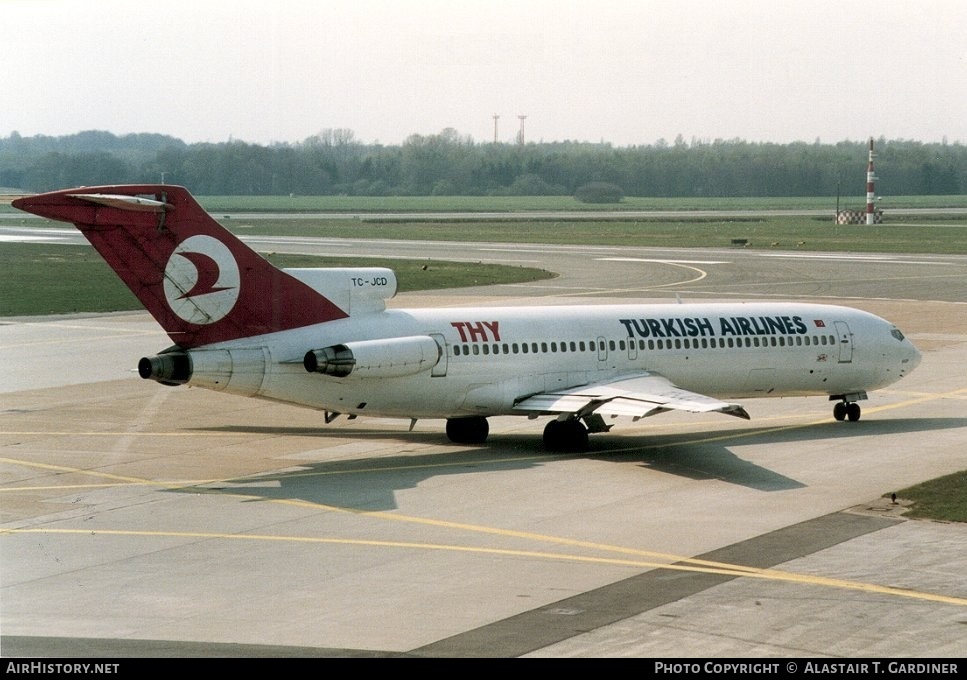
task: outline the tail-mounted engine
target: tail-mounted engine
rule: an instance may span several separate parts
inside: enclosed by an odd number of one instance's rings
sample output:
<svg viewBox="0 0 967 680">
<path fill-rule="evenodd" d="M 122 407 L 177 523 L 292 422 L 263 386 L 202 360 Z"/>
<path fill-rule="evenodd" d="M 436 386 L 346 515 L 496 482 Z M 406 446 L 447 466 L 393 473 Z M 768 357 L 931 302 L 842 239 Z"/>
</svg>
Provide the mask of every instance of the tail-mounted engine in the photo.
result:
<svg viewBox="0 0 967 680">
<path fill-rule="evenodd" d="M 152 379 L 162 384 L 172 386 L 183 385 L 189 381 L 193 372 L 191 360 L 188 354 L 184 352 L 171 352 L 149 357 L 141 358 L 138 364 L 139 375 L 144 379 Z"/>
<path fill-rule="evenodd" d="M 247 396 L 254 396 L 260 394 L 265 376 L 267 362 L 265 348 L 258 347 L 241 349 L 174 350 L 141 359 L 138 364 L 139 375 L 145 379 L 151 379 L 165 385 L 181 385 L 185 384 Z"/>
<path fill-rule="evenodd" d="M 306 371 L 337 377 L 399 377 L 412 375 L 431 370 L 441 359 L 442 351 L 437 342 L 430 336 L 411 336 L 407 337 L 353 342 L 334 345 L 310 351 L 305 354 L 303 363 Z"/>
</svg>

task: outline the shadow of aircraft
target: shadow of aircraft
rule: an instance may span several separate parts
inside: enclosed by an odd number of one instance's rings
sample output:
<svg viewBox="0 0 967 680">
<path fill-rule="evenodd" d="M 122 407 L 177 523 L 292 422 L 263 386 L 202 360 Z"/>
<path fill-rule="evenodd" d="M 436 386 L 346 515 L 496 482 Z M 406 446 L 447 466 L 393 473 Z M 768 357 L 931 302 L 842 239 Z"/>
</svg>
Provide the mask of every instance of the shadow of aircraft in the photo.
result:
<svg viewBox="0 0 967 680">
<path fill-rule="evenodd" d="M 637 458 L 643 466 L 668 474 L 683 476 L 692 479 L 716 479 L 763 491 L 776 491 L 801 488 L 803 484 L 744 460 L 732 453 L 731 447 L 767 442 L 776 446 L 795 442 L 833 440 L 838 441 L 870 436 L 881 436 L 962 428 L 967 426 L 967 418 L 928 418 L 870 420 L 853 423 L 833 421 L 768 427 L 712 430 L 647 437 L 647 444 L 642 438 L 610 433 L 593 437 L 597 459 L 624 462 Z"/>
<path fill-rule="evenodd" d="M 175 490 L 193 493 L 231 493 L 262 499 L 300 500 L 362 512 L 396 509 L 395 492 L 415 487 L 428 479 L 446 475 L 483 471 L 513 472 L 561 460 L 583 459 L 636 464 L 643 468 L 695 480 L 715 479 L 765 492 L 802 488 L 805 484 L 738 457 L 729 447 L 766 442 L 776 445 L 800 441 L 845 440 L 860 437 L 935 431 L 967 427 L 967 418 L 873 420 L 850 423 L 834 421 L 761 428 L 728 429 L 649 436 L 609 433 L 593 435 L 589 452 L 577 454 L 548 453 L 544 448 L 539 434 L 517 433 L 493 433 L 484 447 L 454 449 L 441 433 L 376 430 L 363 428 L 324 429 L 251 426 L 223 426 L 205 431 L 321 437 L 337 436 L 357 440 L 378 440 L 397 439 L 401 445 L 429 446 L 441 443 L 440 453 L 361 456 L 346 460 L 311 462 L 283 472 L 256 475 Z"/>
<path fill-rule="evenodd" d="M 298 500 L 364 512 L 392 510 L 396 508 L 395 492 L 415 487 L 430 478 L 476 471 L 511 471 L 527 469 L 543 463 L 552 458 L 542 450 L 539 438 L 524 437 L 514 441 L 500 442 L 495 446 L 454 450 L 452 444 L 437 453 L 422 453 L 391 455 L 361 455 L 357 458 L 332 461 L 308 462 L 281 472 L 260 474 L 172 490 L 193 493 L 231 493 L 263 499 Z M 357 432 L 343 428 L 338 432 L 340 437 L 385 441 L 395 435 L 404 445 L 426 445 L 445 442 L 439 434 L 361 430 Z M 327 436 L 324 431 L 307 431 L 301 428 L 278 428 L 231 426 L 215 429 L 219 431 L 288 434 L 303 436 Z"/>
</svg>

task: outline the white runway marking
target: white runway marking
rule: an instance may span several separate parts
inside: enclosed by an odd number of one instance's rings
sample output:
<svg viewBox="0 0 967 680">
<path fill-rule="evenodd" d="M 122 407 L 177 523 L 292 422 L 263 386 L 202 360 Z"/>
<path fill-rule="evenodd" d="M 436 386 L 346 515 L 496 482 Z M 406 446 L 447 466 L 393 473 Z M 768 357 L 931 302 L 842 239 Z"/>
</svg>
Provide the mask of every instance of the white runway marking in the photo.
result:
<svg viewBox="0 0 967 680">
<path fill-rule="evenodd" d="M 652 259 L 640 258 L 618 257 L 597 258 L 602 261 L 631 262 L 644 262 L 667 264 L 702 264 L 706 265 L 723 264 L 731 264 L 731 262 L 725 261 L 684 260 L 676 259 Z"/>
</svg>

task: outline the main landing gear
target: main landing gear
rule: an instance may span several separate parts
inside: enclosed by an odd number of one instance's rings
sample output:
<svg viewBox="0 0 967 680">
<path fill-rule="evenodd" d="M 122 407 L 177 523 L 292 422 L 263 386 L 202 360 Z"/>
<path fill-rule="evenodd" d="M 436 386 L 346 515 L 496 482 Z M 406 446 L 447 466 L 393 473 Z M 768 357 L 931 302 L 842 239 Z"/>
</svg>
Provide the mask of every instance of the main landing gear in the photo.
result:
<svg viewBox="0 0 967 680">
<path fill-rule="evenodd" d="M 489 423 L 485 417 L 473 416 L 475 417 L 452 418 L 448 419 L 446 425 L 446 432 L 447 436 L 452 442 L 460 444 L 481 444 L 485 442 L 489 433 Z"/>
<path fill-rule="evenodd" d="M 848 402 L 845 400 L 835 404 L 833 411 L 834 418 L 838 421 L 848 420 L 852 422 L 858 421 L 861 416 L 861 409 L 858 403 L 854 402 Z"/>
<path fill-rule="evenodd" d="M 547 449 L 552 451 L 572 453 L 579 453 L 587 451 L 589 447 L 589 436 L 588 428 L 579 420 L 573 418 L 564 420 L 551 420 L 545 427 L 543 435 L 544 444 Z"/>
<path fill-rule="evenodd" d="M 551 451 L 573 453 L 579 453 L 587 451 L 589 447 L 589 429 L 580 420 L 571 418 L 564 420 L 552 420 L 546 425 L 543 435 L 543 441 L 546 448 Z M 485 442 L 489 433 L 489 424 L 485 417 L 474 416 L 448 419 L 446 425 L 446 434 L 450 441 L 459 444 L 481 444 Z"/>
</svg>

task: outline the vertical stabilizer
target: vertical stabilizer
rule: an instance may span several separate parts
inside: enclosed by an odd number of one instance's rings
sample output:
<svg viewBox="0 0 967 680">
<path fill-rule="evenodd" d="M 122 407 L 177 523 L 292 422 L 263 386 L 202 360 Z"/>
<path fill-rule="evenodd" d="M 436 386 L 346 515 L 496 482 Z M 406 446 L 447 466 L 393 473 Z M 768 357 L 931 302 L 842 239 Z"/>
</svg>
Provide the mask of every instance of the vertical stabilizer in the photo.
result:
<svg viewBox="0 0 967 680">
<path fill-rule="evenodd" d="M 291 329 L 346 317 L 346 313 L 327 298 L 289 274 L 277 269 L 212 219 L 183 187 L 163 185 L 123 185 L 79 188 L 36 195 L 13 201 L 14 207 L 52 219 L 73 223 L 84 235 L 176 343 L 187 348 Z"/>
</svg>

